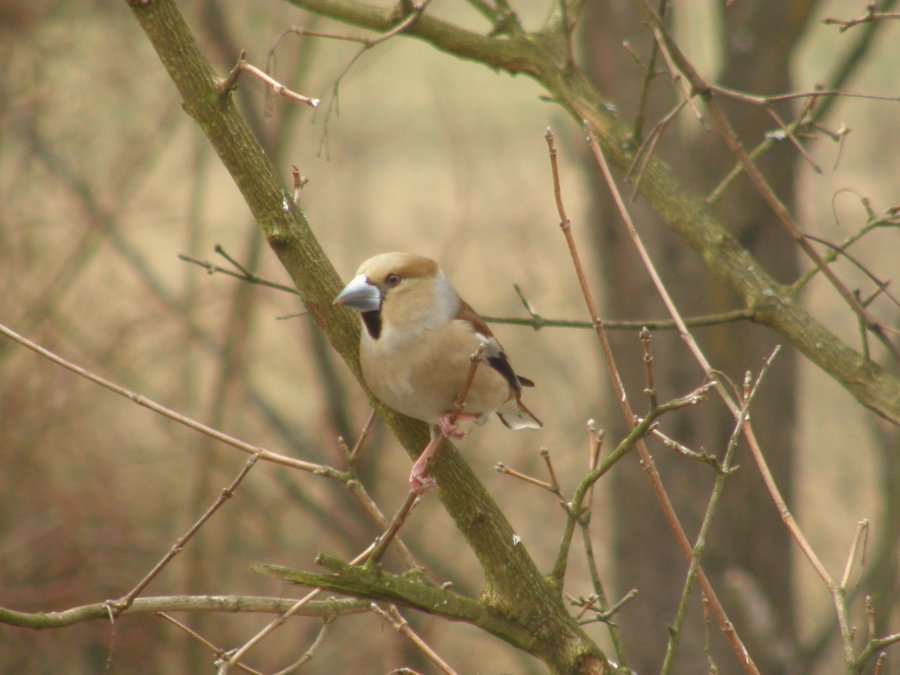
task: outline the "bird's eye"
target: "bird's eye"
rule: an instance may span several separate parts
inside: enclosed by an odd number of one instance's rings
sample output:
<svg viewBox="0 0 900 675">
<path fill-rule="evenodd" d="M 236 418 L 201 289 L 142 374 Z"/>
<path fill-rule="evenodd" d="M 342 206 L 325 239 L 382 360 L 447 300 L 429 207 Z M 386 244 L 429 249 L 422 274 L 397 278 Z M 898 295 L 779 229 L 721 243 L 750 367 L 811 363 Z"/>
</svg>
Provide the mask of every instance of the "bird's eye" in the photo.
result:
<svg viewBox="0 0 900 675">
<path fill-rule="evenodd" d="M 401 280 L 400 276 L 396 274 L 389 274 L 385 279 L 386 286 L 393 287 L 399 284 Z"/>
</svg>

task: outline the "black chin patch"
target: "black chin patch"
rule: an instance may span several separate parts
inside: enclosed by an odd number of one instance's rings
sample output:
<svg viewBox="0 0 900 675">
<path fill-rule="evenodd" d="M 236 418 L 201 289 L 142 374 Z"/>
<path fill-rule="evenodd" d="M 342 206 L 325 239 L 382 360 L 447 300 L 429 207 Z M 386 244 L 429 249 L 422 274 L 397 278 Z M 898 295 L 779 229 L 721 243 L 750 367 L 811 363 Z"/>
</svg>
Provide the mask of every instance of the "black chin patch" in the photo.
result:
<svg viewBox="0 0 900 675">
<path fill-rule="evenodd" d="M 373 340 L 377 340 L 380 336 L 382 328 L 382 324 L 381 309 L 362 312 L 361 315 L 364 323 L 369 334 Z"/>
</svg>

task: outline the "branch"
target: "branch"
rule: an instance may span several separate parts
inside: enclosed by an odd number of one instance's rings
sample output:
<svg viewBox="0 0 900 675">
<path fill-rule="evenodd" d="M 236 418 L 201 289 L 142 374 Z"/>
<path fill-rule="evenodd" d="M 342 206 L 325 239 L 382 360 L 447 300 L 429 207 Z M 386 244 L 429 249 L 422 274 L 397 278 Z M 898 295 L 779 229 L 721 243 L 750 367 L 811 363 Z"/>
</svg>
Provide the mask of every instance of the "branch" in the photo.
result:
<svg viewBox="0 0 900 675">
<path fill-rule="evenodd" d="M 125 615 L 161 612 L 193 612 L 250 613 L 275 614 L 285 612 L 296 603 L 294 599 L 250 596 L 159 596 L 138 598 L 121 614 Z M 36 629 L 62 628 L 97 619 L 110 620 L 111 614 L 108 602 L 100 602 L 56 612 L 43 612 L 29 613 L 0 608 L 0 624 Z M 360 601 L 330 599 L 309 603 L 295 615 L 331 618 L 345 614 L 368 612 L 368 604 Z"/>
<path fill-rule="evenodd" d="M 858 18 L 850 19 L 840 19 L 832 17 L 828 17 L 822 20 L 822 23 L 829 25 L 841 25 L 840 32 L 844 32 L 853 27 L 862 24 L 880 21 L 886 19 L 900 19 L 900 13 L 886 12 L 877 12 L 878 7 L 876 3 L 870 3 L 867 7 L 867 14 Z"/>
<path fill-rule="evenodd" d="M 269 564 L 251 563 L 250 570 L 263 575 L 306 586 L 375 601 L 391 602 L 451 620 L 472 624 L 507 640 L 510 632 L 517 635 L 522 644 L 532 644 L 536 636 L 526 634 L 523 629 L 489 610 L 484 603 L 455 593 L 447 589 L 421 583 L 408 577 L 394 575 L 377 568 L 353 566 L 331 556 L 319 554 L 315 561 L 333 573 L 320 574 Z"/>
<path fill-rule="evenodd" d="M 458 675 L 418 634 L 416 634 L 412 629 L 393 604 L 389 607 L 390 611 L 386 611 L 382 609 L 373 602 L 370 609 L 384 620 L 392 625 L 395 629 L 406 637 L 430 660 L 446 675 Z"/>
<path fill-rule="evenodd" d="M 627 437 L 605 458 L 603 462 L 584 477 L 577 487 L 572 500 L 566 507 L 568 516 L 557 552 L 557 556 L 550 577 L 556 588 L 562 588 L 566 572 L 569 549 L 576 525 L 584 513 L 584 503 L 593 485 L 612 468 L 615 463 L 652 431 L 656 419 L 667 412 L 695 405 L 705 400 L 706 394 L 714 383 L 709 383 L 686 396 L 652 408 L 647 416 L 634 425 Z"/>
<path fill-rule="evenodd" d="M 359 363 L 359 322 L 354 311 L 332 305 L 343 285 L 302 213 L 236 109 L 230 95 L 221 91 L 221 83 L 197 44 L 173 0 L 130 0 L 129 4 L 182 97 L 184 109 L 196 120 L 236 183 L 266 239 L 293 280 L 310 314 L 357 378 L 375 408 L 410 454 L 416 457 L 429 438 L 427 425 L 395 413 L 376 399 L 366 387 Z M 551 589 L 500 509 L 453 446 L 446 445 L 435 463 L 434 474 L 441 487 L 439 498 L 476 555 L 486 576 L 482 602 L 516 628 L 502 637 L 514 643 L 528 636 L 531 653 L 545 660 L 552 670 L 563 671 L 589 666 L 602 673 L 611 669 L 605 657 L 568 613 L 561 599 Z M 533 40 L 522 38 L 495 40 L 457 29 L 447 29 L 445 24 L 426 15 L 413 22 L 403 34 L 429 35 L 438 30 L 442 41 L 452 35 L 454 48 L 470 47 L 488 57 L 502 42 L 498 67 L 515 68 L 522 49 L 535 53 L 539 51 Z M 337 4 L 356 18 L 356 24 L 384 32 L 402 21 L 389 10 L 375 9 L 350 0 L 341 0 Z"/>
<path fill-rule="evenodd" d="M 111 391 L 176 422 L 204 434 L 263 460 L 320 475 L 327 475 L 336 479 L 350 478 L 349 474 L 345 474 L 325 465 L 320 465 L 271 452 L 248 443 L 205 425 L 163 406 L 145 397 L 109 381 L 68 361 L 0 324 L 0 333 L 8 337 L 59 365 Z"/>
<path fill-rule="evenodd" d="M 549 146 L 555 196 L 561 220 L 561 225 L 581 287 L 585 303 L 592 318 L 606 361 L 613 388 L 625 422 L 630 429 L 634 429 L 636 417 L 633 412 L 612 355 L 610 347 L 598 313 L 597 306 L 585 277 L 569 222 L 564 211 L 552 132 L 548 129 L 545 135 Z M 641 437 L 636 440 L 636 447 L 664 516 L 685 558 L 690 562 L 693 551 L 664 486 L 654 461 Z M 724 609 L 703 569 L 698 567 L 696 577 L 722 631 L 742 666 L 749 675 L 759 675 L 759 671 L 727 616 Z M 639 252 L 645 259 L 646 266 L 658 287 L 675 320 L 680 323 L 680 317 L 661 283 L 655 270 L 647 258 L 621 196 L 615 186 L 609 166 L 593 132 L 588 129 L 588 142 Z M 710 369 L 705 369 L 711 384 L 721 391 L 721 386 L 710 377 Z M 685 338 L 690 338 L 690 334 L 682 325 L 681 332 Z"/>
<path fill-rule="evenodd" d="M 220 273 L 253 284 L 260 285 L 295 295 L 300 295 L 295 288 L 265 279 L 244 269 L 232 260 L 228 260 L 237 267 L 238 271 L 229 270 L 211 262 L 197 259 L 183 254 L 178 254 L 179 259 L 201 267 L 210 275 Z M 546 327 L 593 329 L 593 325 L 589 322 L 576 320 L 548 319 L 531 311 L 531 318 L 515 317 L 501 317 L 481 316 L 485 322 L 507 325 L 518 325 L 531 327 L 536 331 Z M 721 313 L 685 318 L 685 325 L 692 327 L 707 327 L 747 320 L 753 320 L 753 311 L 748 309 L 736 309 Z M 603 320 L 604 327 L 609 330 L 640 330 L 644 328 L 653 331 L 678 329 L 674 320 L 637 320 L 631 321 Z M 222 255 L 226 255 L 218 244 L 214 250 Z"/>
<path fill-rule="evenodd" d="M 714 125 L 731 151 L 743 166 L 745 173 L 781 223 L 802 250 L 822 272 L 861 321 L 882 343 L 896 359 L 900 360 L 900 350 L 885 333 L 881 324 L 873 318 L 825 262 L 803 234 L 785 206 L 771 188 L 744 148 L 714 96 L 714 91 L 702 78 L 671 37 L 662 21 L 645 0 L 638 0 L 637 4 L 665 51 L 670 52 L 678 68 L 690 82 L 694 91 L 699 93 L 706 102 Z"/>
</svg>

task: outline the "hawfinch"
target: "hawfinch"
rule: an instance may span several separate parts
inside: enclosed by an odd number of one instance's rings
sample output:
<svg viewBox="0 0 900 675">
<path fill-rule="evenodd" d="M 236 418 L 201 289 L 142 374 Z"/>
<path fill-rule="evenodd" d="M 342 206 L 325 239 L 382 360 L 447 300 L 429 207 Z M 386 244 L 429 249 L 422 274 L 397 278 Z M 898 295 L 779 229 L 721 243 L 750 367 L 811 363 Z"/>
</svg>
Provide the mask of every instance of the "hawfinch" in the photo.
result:
<svg viewBox="0 0 900 675">
<path fill-rule="evenodd" d="M 410 486 L 418 495 L 434 488 L 434 481 L 427 476 L 426 465 L 442 433 L 447 437 L 461 438 L 465 434 L 449 422 L 449 416 L 470 368 L 470 357 L 484 344 L 483 363 L 478 367 L 465 401 L 465 412 L 458 419 L 483 423 L 494 413 L 510 429 L 539 428 L 544 425 L 521 403 L 522 386 L 532 387 L 535 383 L 515 374 L 506 355 L 486 324 L 466 302 L 462 301 L 434 260 L 405 253 L 394 252 L 378 255 L 362 263 L 354 278 L 333 301 L 360 311 L 363 325 L 360 352 L 362 372 L 367 383 L 378 398 L 396 411 L 431 424 L 431 440 L 414 465 L 410 478 Z"/>
</svg>

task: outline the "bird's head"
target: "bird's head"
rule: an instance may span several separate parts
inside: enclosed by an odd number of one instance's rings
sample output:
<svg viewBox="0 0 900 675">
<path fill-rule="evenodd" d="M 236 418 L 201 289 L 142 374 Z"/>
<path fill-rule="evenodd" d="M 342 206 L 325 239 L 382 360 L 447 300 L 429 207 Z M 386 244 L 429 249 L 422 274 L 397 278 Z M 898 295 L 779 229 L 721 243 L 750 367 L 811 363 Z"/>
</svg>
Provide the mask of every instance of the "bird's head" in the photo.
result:
<svg viewBox="0 0 900 675">
<path fill-rule="evenodd" d="M 459 310 L 460 299 L 434 260 L 406 253 L 392 252 L 375 256 L 362 263 L 355 276 L 334 300 L 334 304 L 347 306 L 360 311 L 369 334 L 374 339 L 378 339 L 383 329 L 407 332 L 417 332 L 423 329 L 436 329 L 454 318 Z"/>
</svg>

